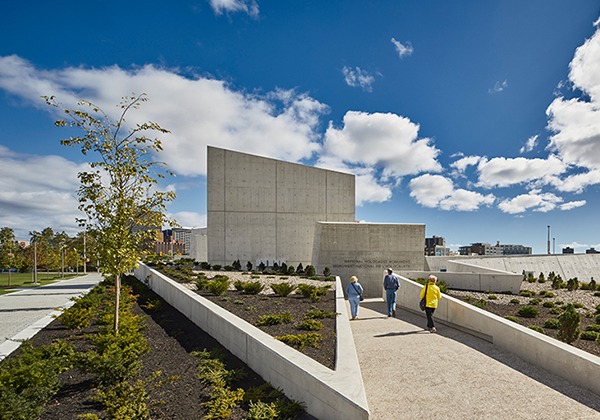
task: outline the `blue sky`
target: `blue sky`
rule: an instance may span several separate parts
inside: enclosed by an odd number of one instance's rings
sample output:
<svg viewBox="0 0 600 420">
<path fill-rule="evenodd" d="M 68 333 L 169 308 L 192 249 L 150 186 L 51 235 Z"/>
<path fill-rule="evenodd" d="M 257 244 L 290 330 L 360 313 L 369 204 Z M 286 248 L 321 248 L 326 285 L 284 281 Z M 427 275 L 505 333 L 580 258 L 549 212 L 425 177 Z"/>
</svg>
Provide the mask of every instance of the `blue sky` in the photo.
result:
<svg viewBox="0 0 600 420">
<path fill-rule="evenodd" d="M 210 145 L 356 174 L 358 221 L 426 224 L 426 235 L 443 236 L 452 248 L 477 242 L 532 245 L 534 253 L 546 253 L 548 224 L 556 251 L 568 245 L 583 253 L 588 247 L 600 248 L 599 210 L 600 168 L 600 10 L 597 0 L 465 1 L 294 1 L 200 0 L 168 3 L 151 0 L 121 2 L 12 2 L 4 6 L 0 22 L 0 226 L 11 226 L 22 240 L 29 231 L 51 227 L 57 231 L 76 233 L 78 172 L 85 168 L 85 158 L 76 150 L 58 144 L 68 133 L 52 126 L 56 116 L 40 97 L 53 94 L 66 106 L 83 97 L 113 114 L 121 97 L 144 92 L 150 99 L 130 120 L 154 120 L 172 132 L 163 138 L 165 151 L 159 156 L 177 176 L 161 185 L 178 193 L 168 212 L 184 227 L 206 226 L 206 145 Z"/>
</svg>

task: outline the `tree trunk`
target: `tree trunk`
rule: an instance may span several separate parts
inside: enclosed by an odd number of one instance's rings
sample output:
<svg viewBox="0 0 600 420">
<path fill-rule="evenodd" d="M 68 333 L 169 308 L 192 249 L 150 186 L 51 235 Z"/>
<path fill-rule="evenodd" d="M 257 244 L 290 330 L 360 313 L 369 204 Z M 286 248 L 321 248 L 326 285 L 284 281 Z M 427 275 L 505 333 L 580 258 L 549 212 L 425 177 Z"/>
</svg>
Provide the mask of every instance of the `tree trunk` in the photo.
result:
<svg viewBox="0 0 600 420">
<path fill-rule="evenodd" d="M 120 289 L 120 276 L 118 273 L 115 277 L 115 305 L 114 322 L 114 326 L 115 334 L 118 334 L 119 316 L 119 311 Z"/>
</svg>

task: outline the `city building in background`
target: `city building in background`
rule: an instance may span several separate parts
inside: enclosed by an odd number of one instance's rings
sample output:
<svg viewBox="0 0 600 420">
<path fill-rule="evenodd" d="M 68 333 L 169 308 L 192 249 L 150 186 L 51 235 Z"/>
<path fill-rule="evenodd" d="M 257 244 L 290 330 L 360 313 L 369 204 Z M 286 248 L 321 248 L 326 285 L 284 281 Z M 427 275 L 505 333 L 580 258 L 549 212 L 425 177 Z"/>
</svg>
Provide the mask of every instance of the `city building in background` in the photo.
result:
<svg viewBox="0 0 600 420">
<path fill-rule="evenodd" d="M 459 255 L 488 255 L 492 256 L 521 255 L 532 255 L 532 248 L 524 245 L 502 244 L 498 241 L 495 246 L 488 243 L 473 243 L 468 246 L 463 246 L 459 248 Z"/>
<path fill-rule="evenodd" d="M 451 256 L 451 251 L 447 246 L 446 248 L 445 238 L 433 235 L 431 238 L 425 238 L 425 256 Z"/>
</svg>

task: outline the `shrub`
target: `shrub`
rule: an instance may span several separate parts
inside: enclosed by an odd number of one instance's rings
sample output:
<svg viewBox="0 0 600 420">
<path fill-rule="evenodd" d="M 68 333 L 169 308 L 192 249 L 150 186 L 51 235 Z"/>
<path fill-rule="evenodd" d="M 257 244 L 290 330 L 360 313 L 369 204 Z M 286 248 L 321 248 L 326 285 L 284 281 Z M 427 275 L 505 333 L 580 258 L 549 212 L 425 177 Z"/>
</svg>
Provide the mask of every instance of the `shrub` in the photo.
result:
<svg viewBox="0 0 600 420">
<path fill-rule="evenodd" d="M 538 305 L 541 301 L 541 299 L 537 298 L 532 298 L 534 299 L 530 299 L 528 303 L 530 305 Z"/>
<path fill-rule="evenodd" d="M 225 269 L 223 270 L 230 272 L 230 271 L 234 271 L 234 267 L 229 265 L 226 266 L 222 268 Z"/>
<path fill-rule="evenodd" d="M 543 328 L 536 325 L 528 325 L 527 328 L 531 329 L 540 333 L 544 334 L 545 332 Z"/>
<path fill-rule="evenodd" d="M 573 303 L 574 308 L 579 309 L 579 308 L 583 308 L 584 306 L 584 305 L 578 302 L 574 302 L 576 303 Z"/>
<path fill-rule="evenodd" d="M 26 341 L 20 347 L 21 352 L 19 356 L 4 361 L 0 373 L 0 418 L 7 419 L 37 419 L 44 409 L 44 405 L 58 392 L 60 387 L 58 375 L 72 367 L 71 357 L 74 351 L 70 346 L 63 342 L 41 347 L 34 347 Z"/>
<path fill-rule="evenodd" d="M 533 306 L 527 305 L 525 305 L 518 310 L 517 314 L 522 317 L 531 318 L 537 317 L 536 316 L 540 313 L 539 309 Z"/>
<path fill-rule="evenodd" d="M 315 331 L 322 330 L 323 326 L 322 322 L 317 320 L 311 319 L 305 319 L 303 322 L 298 325 L 298 328 L 302 330 Z"/>
<path fill-rule="evenodd" d="M 296 271 L 294 267 L 290 265 L 288 268 L 287 274 L 289 275 L 293 275 L 297 272 Z"/>
<path fill-rule="evenodd" d="M 208 278 L 204 275 L 198 275 L 197 279 L 195 281 L 196 286 L 198 290 L 203 290 L 207 288 L 209 282 Z"/>
<path fill-rule="evenodd" d="M 587 331 L 583 331 L 580 336 L 581 339 L 584 340 L 594 341 L 598 339 L 600 335 L 598 332 L 593 331 L 589 331 L 585 330 Z"/>
<path fill-rule="evenodd" d="M 532 272 L 530 272 L 529 274 L 528 272 L 527 280 L 529 283 L 533 283 L 536 282 L 536 278 L 534 276 Z"/>
<path fill-rule="evenodd" d="M 323 271 L 323 275 L 326 277 L 329 277 L 331 275 L 331 271 L 329 267 L 325 267 Z"/>
<path fill-rule="evenodd" d="M 579 286 L 579 283 L 577 277 L 576 277 L 569 279 L 567 282 L 567 290 L 572 291 L 577 290 Z"/>
<path fill-rule="evenodd" d="M 235 270 L 240 271 L 241 271 L 241 264 L 239 259 L 232 263 L 232 266 Z"/>
<path fill-rule="evenodd" d="M 220 271 L 222 267 L 221 265 L 213 265 L 212 268 L 215 271 Z"/>
<path fill-rule="evenodd" d="M 302 295 L 303 297 L 310 298 L 312 301 L 317 302 L 319 301 L 321 296 L 325 296 L 329 291 L 329 286 L 323 286 L 319 287 L 303 283 L 298 285 L 296 293 Z"/>
<path fill-rule="evenodd" d="M 566 285 L 563 281 L 560 275 L 558 275 L 552 279 L 552 288 L 555 289 L 560 289 L 565 287 Z"/>
<path fill-rule="evenodd" d="M 335 312 L 326 311 L 314 309 L 312 309 L 307 312 L 304 317 L 306 319 L 318 319 L 331 318 L 335 318 L 338 314 Z"/>
<path fill-rule="evenodd" d="M 296 286 L 290 283 L 284 282 L 280 283 L 275 283 L 270 285 L 271 289 L 278 295 L 282 297 L 286 297 L 296 289 Z"/>
<path fill-rule="evenodd" d="M 262 420 L 279 419 L 279 412 L 275 403 L 266 403 L 261 401 L 255 402 L 251 401 L 249 404 L 248 415 L 247 420 Z"/>
<path fill-rule="evenodd" d="M 483 299 L 479 299 L 479 300 L 472 302 L 472 306 L 473 305 L 482 309 L 484 309 L 487 305 L 487 301 Z"/>
<path fill-rule="evenodd" d="M 200 264 L 200 268 L 204 270 L 209 270 L 211 269 L 211 265 L 207 262 L 201 262 Z"/>
<path fill-rule="evenodd" d="M 264 286 L 261 282 L 257 281 L 255 282 L 247 282 L 244 284 L 243 291 L 244 294 L 252 295 L 256 295 L 260 293 L 264 288 Z"/>
<path fill-rule="evenodd" d="M 246 268 L 247 271 L 252 271 L 253 266 L 251 262 L 249 261 L 247 261 Z"/>
<path fill-rule="evenodd" d="M 215 295 L 220 296 L 224 295 L 229 288 L 230 283 L 228 278 L 219 277 L 221 278 L 216 278 L 208 282 L 206 287 L 209 292 Z"/>
<path fill-rule="evenodd" d="M 279 340 L 291 346 L 298 347 L 301 352 L 308 344 L 316 348 L 319 348 L 319 345 L 322 340 L 322 336 L 318 333 L 302 333 L 304 334 L 290 335 L 280 336 L 276 336 L 275 339 Z"/>
<path fill-rule="evenodd" d="M 585 330 L 588 331 L 593 331 L 599 333 L 600 333 L 600 324 L 591 324 L 587 326 Z"/>
<path fill-rule="evenodd" d="M 596 290 L 597 286 L 597 284 L 596 282 L 592 277 L 590 281 L 588 284 L 588 288 L 591 292 L 592 291 Z"/>
<path fill-rule="evenodd" d="M 553 307 L 555 308 L 551 308 L 549 312 L 552 314 L 557 315 L 562 313 L 563 311 L 563 309 L 558 307 Z"/>
<path fill-rule="evenodd" d="M 555 306 L 554 302 L 548 301 L 543 303 L 543 307 L 550 308 L 556 307 Z"/>
<path fill-rule="evenodd" d="M 595 317 L 596 323 L 600 323 L 600 314 L 597 314 Z"/>
<path fill-rule="evenodd" d="M 513 304 L 520 304 L 520 300 L 516 298 L 514 298 L 510 300 L 510 303 Z"/>
<path fill-rule="evenodd" d="M 560 314 L 558 318 L 560 322 L 559 330 L 557 336 L 560 340 L 569 344 L 576 340 L 580 336 L 581 332 L 580 327 L 581 318 L 580 314 L 576 311 L 573 305 L 568 305 L 562 314 Z"/>
<path fill-rule="evenodd" d="M 258 326 L 269 326 L 281 324 L 285 323 L 286 324 L 291 323 L 293 320 L 292 313 L 288 312 L 278 314 L 264 315 L 259 318 L 255 325 Z"/>
<path fill-rule="evenodd" d="M 547 298 L 551 298 L 555 297 L 555 294 L 549 291 L 546 291 L 543 296 L 543 297 Z"/>
<path fill-rule="evenodd" d="M 242 291 L 244 290 L 244 286 L 245 282 L 240 280 L 236 280 L 233 284 L 235 289 L 238 291 Z"/>
<path fill-rule="evenodd" d="M 529 290 L 520 290 L 519 293 L 520 296 L 527 297 L 532 297 L 534 294 L 535 293 Z"/>
<path fill-rule="evenodd" d="M 307 265 L 305 269 L 305 272 L 306 276 L 311 277 L 316 275 L 316 271 L 314 266 L 310 265 Z"/>
<path fill-rule="evenodd" d="M 538 282 L 541 283 L 545 283 L 546 281 L 545 277 L 543 273 L 544 272 L 540 272 L 538 279 Z"/>
<path fill-rule="evenodd" d="M 494 294 L 490 294 L 487 296 L 488 300 L 496 300 L 497 298 L 498 297 Z"/>
<path fill-rule="evenodd" d="M 519 323 L 519 321 L 517 317 L 513 316 L 505 316 L 504 318 L 513 322 L 518 323 Z"/>
<path fill-rule="evenodd" d="M 560 327 L 560 323 L 558 319 L 554 318 L 549 318 L 551 319 L 547 319 L 544 324 L 544 327 L 550 329 L 557 329 Z"/>
</svg>

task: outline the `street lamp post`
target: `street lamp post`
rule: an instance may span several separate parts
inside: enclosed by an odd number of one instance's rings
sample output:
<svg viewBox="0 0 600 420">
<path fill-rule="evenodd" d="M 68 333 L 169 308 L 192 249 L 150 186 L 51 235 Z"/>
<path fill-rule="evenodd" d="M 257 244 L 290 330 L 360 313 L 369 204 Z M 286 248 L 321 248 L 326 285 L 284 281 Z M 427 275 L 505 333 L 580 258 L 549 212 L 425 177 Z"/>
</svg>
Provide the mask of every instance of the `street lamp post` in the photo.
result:
<svg viewBox="0 0 600 420">
<path fill-rule="evenodd" d="M 64 278 L 64 268 L 65 250 L 65 244 L 61 245 L 61 278 Z"/>
<path fill-rule="evenodd" d="M 87 266 L 86 243 L 86 239 L 87 223 L 85 226 L 84 235 L 83 248 L 84 246 L 83 253 L 83 271 L 85 275 L 87 272 Z"/>
<path fill-rule="evenodd" d="M 34 237 L 34 270 L 33 274 L 34 280 L 34 284 L 36 284 L 38 283 L 37 278 L 37 239 L 38 238 Z"/>
</svg>

